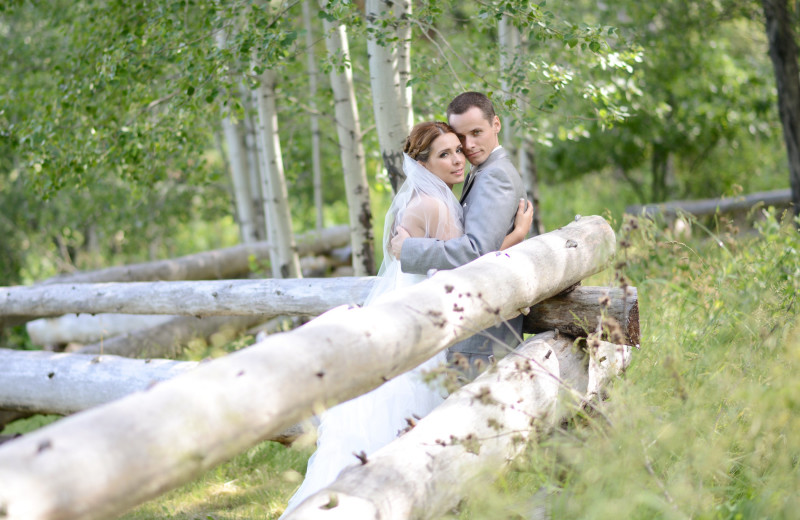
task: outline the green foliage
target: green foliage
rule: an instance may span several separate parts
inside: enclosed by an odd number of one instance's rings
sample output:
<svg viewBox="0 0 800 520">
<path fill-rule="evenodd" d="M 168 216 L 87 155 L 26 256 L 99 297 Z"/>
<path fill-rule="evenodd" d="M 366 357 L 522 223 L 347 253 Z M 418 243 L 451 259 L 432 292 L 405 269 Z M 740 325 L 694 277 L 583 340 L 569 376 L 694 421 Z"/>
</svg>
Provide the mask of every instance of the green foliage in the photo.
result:
<svg viewBox="0 0 800 520">
<path fill-rule="evenodd" d="M 616 382 L 602 410 L 611 424 L 598 417 L 584 417 L 531 448 L 524 459 L 484 498 L 471 502 L 460 518 L 510 518 L 534 507 L 545 507 L 554 518 L 792 518 L 798 506 L 800 441 L 794 432 L 800 427 L 797 372 L 800 367 L 800 325 L 797 320 L 800 273 L 796 259 L 800 237 L 789 221 L 782 224 L 769 212 L 759 226 L 759 237 L 733 237 L 723 224 L 692 244 L 683 242 L 645 222 L 627 223 L 623 231 L 630 243 L 626 273 L 638 288 L 643 333 L 641 351 L 636 351 L 625 378 Z"/>
</svg>

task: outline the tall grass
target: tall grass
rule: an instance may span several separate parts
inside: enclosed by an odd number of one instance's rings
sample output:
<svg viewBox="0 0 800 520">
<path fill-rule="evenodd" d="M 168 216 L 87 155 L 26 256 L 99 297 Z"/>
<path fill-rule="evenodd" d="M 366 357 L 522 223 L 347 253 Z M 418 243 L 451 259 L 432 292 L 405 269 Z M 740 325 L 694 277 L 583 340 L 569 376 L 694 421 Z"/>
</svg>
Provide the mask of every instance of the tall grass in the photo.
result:
<svg viewBox="0 0 800 520">
<path fill-rule="evenodd" d="M 635 354 L 624 380 L 618 381 L 604 406 L 606 419 L 581 418 L 533 446 L 492 491 L 466 505 L 459 518 L 529 518 L 532 510 L 544 508 L 554 518 L 796 518 L 800 512 L 800 327 L 797 322 L 800 287 L 800 238 L 795 228 L 769 215 L 758 227 L 758 236 L 735 238 L 718 225 L 713 232 L 698 226 L 704 237 L 691 243 L 682 242 L 646 223 L 626 222 L 619 241 L 629 243 L 625 273 L 639 289 L 643 348 Z"/>
</svg>

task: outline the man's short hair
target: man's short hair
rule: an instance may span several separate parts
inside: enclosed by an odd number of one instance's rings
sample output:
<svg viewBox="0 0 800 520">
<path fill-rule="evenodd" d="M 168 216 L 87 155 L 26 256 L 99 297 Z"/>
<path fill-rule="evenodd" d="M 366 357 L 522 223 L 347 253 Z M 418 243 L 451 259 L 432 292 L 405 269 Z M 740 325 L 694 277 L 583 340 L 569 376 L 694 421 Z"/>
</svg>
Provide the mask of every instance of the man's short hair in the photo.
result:
<svg viewBox="0 0 800 520">
<path fill-rule="evenodd" d="M 496 114 L 492 102 L 487 96 L 482 93 L 476 92 L 464 92 L 453 99 L 448 106 L 446 113 L 448 120 L 452 114 L 459 115 L 464 113 L 475 106 L 480 109 L 487 120 L 492 123 Z"/>
</svg>

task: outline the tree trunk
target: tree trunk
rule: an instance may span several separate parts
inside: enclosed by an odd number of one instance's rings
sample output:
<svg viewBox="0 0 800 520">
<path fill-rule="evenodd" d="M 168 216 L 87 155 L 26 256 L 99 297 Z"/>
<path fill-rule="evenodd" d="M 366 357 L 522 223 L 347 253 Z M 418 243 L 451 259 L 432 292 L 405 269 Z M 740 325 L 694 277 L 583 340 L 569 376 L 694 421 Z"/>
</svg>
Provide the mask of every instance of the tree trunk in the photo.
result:
<svg viewBox="0 0 800 520">
<path fill-rule="evenodd" d="M 457 391 L 409 431 L 388 445 L 371 455 L 366 463 L 345 468 L 333 484 L 310 497 L 287 516 L 288 520 L 373 518 L 403 520 L 441 517 L 458 504 L 465 488 L 501 468 L 526 448 L 527 442 L 536 432 L 549 430 L 554 422 L 559 391 L 559 361 L 553 349 L 555 342 L 569 343 L 567 339 L 555 340 L 551 333 L 528 341 L 498 363 L 496 370 L 488 371 Z"/>
<path fill-rule="evenodd" d="M 0 299 L 3 303 L 2 311 L 18 315 L 35 315 L 44 316 L 74 313 L 168 314 L 200 317 L 211 315 L 261 315 L 268 318 L 280 315 L 318 315 L 336 306 L 363 302 L 373 284 L 373 278 L 359 278 L 357 282 L 346 278 L 318 278 L 314 279 L 281 279 L 169 282 L 152 282 L 89 284 L 71 284 L 25 287 L 0 288 Z"/>
<path fill-rule="evenodd" d="M 119 335 L 160 325 L 174 318 L 170 315 L 92 314 L 69 314 L 55 318 L 45 318 L 31 321 L 26 324 L 26 330 L 33 345 L 48 346 L 65 344 L 73 342 L 85 344 L 110 338 Z"/>
<path fill-rule="evenodd" d="M 393 36 L 396 30 L 384 28 L 383 22 L 389 15 L 389 11 L 396 7 L 391 0 L 366 0 L 366 17 L 368 30 L 373 31 L 367 33 L 367 43 L 371 88 L 376 125 L 382 158 L 395 194 L 405 178 L 403 170 L 403 147 L 410 130 L 404 117 L 408 114 L 403 109 L 397 49 L 390 48 L 391 43 L 386 41 L 387 37 Z"/>
<path fill-rule="evenodd" d="M 509 16 L 504 14 L 498 21 L 499 62 L 501 73 L 501 83 L 503 107 L 499 107 L 505 112 L 505 102 L 512 99 L 512 88 L 508 78 L 512 71 L 512 65 L 514 61 L 514 57 L 519 55 L 519 32 L 513 24 Z M 509 117 L 503 122 L 502 129 L 502 144 L 512 158 L 515 155 L 518 148 L 515 129 L 512 124 L 513 120 Z"/>
<path fill-rule="evenodd" d="M 275 102 L 275 72 L 267 68 L 260 76 L 260 85 L 255 91 L 259 119 L 258 132 L 261 154 L 260 167 L 265 206 L 265 212 L 270 230 L 274 233 L 269 235 L 270 241 L 274 247 L 271 257 L 272 274 L 274 278 L 296 278 L 301 276 L 298 257 L 292 232 L 291 217 L 288 202 L 288 193 L 285 180 L 278 130 L 277 112 Z"/>
<path fill-rule="evenodd" d="M 363 145 L 353 85 L 346 29 L 343 24 L 323 20 L 326 37 L 325 37 L 328 54 L 344 59 L 346 64 L 343 70 L 338 70 L 336 66 L 331 69 L 330 77 L 335 103 L 335 114 L 349 213 L 354 275 L 361 276 L 376 274 L 373 248 L 372 219 Z"/>
<path fill-rule="evenodd" d="M 241 90 L 241 99 L 245 107 L 244 128 L 245 132 L 244 139 L 244 146 L 247 158 L 251 205 L 256 223 L 255 231 L 259 241 L 267 241 L 267 227 L 264 198 L 261 186 L 261 176 L 259 160 L 258 143 L 254 113 L 258 114 L 253 102 L 253 95 L 242 85 Z"/>
<path fill-rule="evenodd" d="M 291 332 L 272 336 L 256 345 L 198 366 L 192 371 L 125 398 L 80 413 L 0 446 L 0 499 L 8 519 L 79 518 L 88 520 L 116 516 L 129 508 L 192 479 L 220 463 L 308 416 L 319 402 L 333 404 L 355 397 L 410 369 L 473 332 L 517 315 L 520 309 L 557 294 L 605 267 L 614 253 L 615 239 L 611 228 L 601 217 L 587 217 L 549 234 L 526 241 L 498 255 L 488 255 L 457 269 L 439 272 L 424 282 L 387 294 L 370 306 L 332 311 Z M 561 267 L 557 273 L 533 277 L 530 273 L 547 273 L 553 264 Z"/>
<path fill-rule="evenodd" d="M 800 73 L 798 65 L 798 48 L 792 26 L 793 17 L 789 13 L 787 0 L 762 0 L 766 23 L 766 32 L 769 44 L 769 52 L 775 73 L 780 117 L 782 123 L 789 165 L 790 179 L 794 216 L 800 215 Z"/>
<path fill-rule="evenodd" d="M 57 276 L 43 281 L 36 285 L 62 283 L 87 283 L 186 280 L 201 280 L 234 278 L 250 272 L 249 258 L 253 256 L 257 260 L 264 261 L 270 258 L 268 242 L 260 242 L 249 245 L 240 245 L 227 248 L 203 252 L 172 259 L 113 267 L 94 271 L 79 272 Z M 348 226 L 337 226 L 325 230 L 321 233 L 309 232 L 295 237 L 299 255 L 318 254 L 346 245 L 350 236 Z"/>
<path fill-rule="evenodd" d="M 67 415 L 109 402 L 140 391 L 145 391 L 157 383 L 194 369 L 198 362 L 172 361 L 160 359 L 135 360 L 114 356 L 102 356 L 75 354 L 57 354 L 39 351 L 24 351 L 0 349 L 0 421 L 5 417 L 15 419 L 35 414 L 48 414 Z M 298 424 L 269 439 L 289 445 L 304 432 L 303 426 Z"/>
<path fill-rule="evenodd" d="M 323 205 L 320 138 L 319 119 L 316 109 L 316 100 L 318 89 L 318 71 L 314 49 L 314 38 L 311 14 L 311 0 L 303 0 L 303 20 L 306 33 L 306 48 L 307 66 L 309 81 L 309 94 L 311 138 L 311 148 L 314 198 L 316 213 L 316 230 L 321 231 L 323 227 Z"/>
<path fill-rule="evenodd" d="M 134 358 L 176 358 L 192 340 L 201 339 L 207 342 L 211 342 L 212 337 L 231 341 L 240 332 L 266 321 L 267 317 L 255 316 L 210 316 L 202 319 L 193 317 L 177 317 L 163 324 L 143 330 L 121 335 L 86 346 L 77 351 L 81 354 L 110 354 Z"/>
<path fill-rule="evenodd" d="M 638 293 L 635 287 L 628 287 L 627 292 L 619 288 L 605 287 L 588 287 L 580 286 L 567 294 L 559 295 L 539 303 L 532 307 L 530 313 L 523 319 L 523 331 L 530 333 L 556 329 L 563 333 L 577 337 L 585 337 L 597 329 L 600 317 L 604 312 L 607 323 L 610 318 L 620 324 L 623 343 L 630 345 L 638 345 L 640 341 L 639 321 Z M 608 297 L 608 306 L 604 308 L 600 301 Z"/>
<path fill-rule="evenodd" d="M 400 89 L 400 102 L 401 118 L 409 132 L 414 125 L 413 100 L 413 89 L 409 82 L 411 78 L 410 50 L 411 46 L 412 26 L 410 21 L 413 6 L 411 0 L 398 0 L 394 2 L 397 27 L 396 33 L 398 40 L 397 60 Z"/>
<path fill-rule="evenodd" d="M 654 217 L 659 216 L 668 219 L 674 219 L 681 213 L 686 213 L 697 216 L 712 215 L 719 213 L 723 214 L 737 212 L 747 212 L 757 205 L 783 207 L 788 207 L 792 199 L 791 189 L 781 189 L 727 198 L 703 199 L 694 200 L 674 201 L 658 204 L 632 205 L 625 208 L 625 213 L 630 215 Z"/>
<path fill-rule="evenodd" d="M 33 413 L 66 415 L 102 404 L 148 388 L 154 384 L 195 368 L 199 363 L 170 361 L 162 359 L 135 360 L 116 356 L 99 356 L 75 354 L 58 354 L 41 351 L 24 351 L 0 349 L 0 409 Z"/>
<path fill-rule="evenodd" d="M 233 190 L 237 221 L 239 227 L 241 244 L 248 244 L 258 241 L 256 230 L 256 221 L 250 193 L 249 171 L 246 151 L 244 147 L 244 130 L 243 125 L 237 124 L 229 117 L 223 117 L 222 124 L 228 153 L 231 179 Z M 217 44 L 220 49 L 226 48 L 226 30 L 220 30 L 217 34 Z"/>
</svg>

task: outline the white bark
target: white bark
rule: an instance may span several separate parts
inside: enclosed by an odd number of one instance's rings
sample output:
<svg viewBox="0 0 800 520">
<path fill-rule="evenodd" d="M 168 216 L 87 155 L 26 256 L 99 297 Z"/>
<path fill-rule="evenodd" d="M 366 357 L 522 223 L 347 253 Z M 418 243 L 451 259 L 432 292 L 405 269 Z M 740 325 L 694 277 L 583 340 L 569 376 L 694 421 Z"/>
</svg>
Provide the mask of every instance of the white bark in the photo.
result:
<svg viewBox="0 0 800 520">
<path fill-rule="evenodd" d="M 0 349 L 0 409 L 37 413 L 66 415 L 112 401 L 139 391 L 143 391 L 158 382 L 166 380 L 195 368 L 199 363 L 172 361 L 161 359 L 137 360 L 114 356 L 99 356 L 79 354 Z"/>
<path fill-rule="evenodd" d="M 60 317 L 39 319 L 27 323 L 26 328 L 29 338 L 34 345 L 42 346 L 64 344 L 74 342 L 84 344 L 110 338 L 118 335 L 159 325 L 171 320 L 175 316 L 165 315 L 98 314 L 94 315 L 86 314 L 79 315 L 73 314 L 68 314 Z"/>
<path fill-rule="evenodd" d="M 319 118 L 316 109 L 316 99 L 318 91 L 318 70 L 314 48 L 314 40 L 311 11 L 311 0 L 303 0 L 303 20 L 306 33 L 306 48 L 307 66 L 309 81 L 309 96 L 311 136 L 311 148 L 314 196 L 316 215 L 316 230 L 321 230 L 324 224 L 323 220 L 323 204 L 320 137 Z"/>
<path fill-rule="evenodd" d="M 219 315 L 261 315 L 266 318 L 282 315 L 317 315 L 337 306 L 363 302 L 373 283 L 373 278 L 364 277 L 355 281 L 345 278 L 233 280 L 215 281 L 112 283 L 100 284 L 71 284 L 23 287 L 0 288 L 1 312 L 16 315 L 35 315 L 44 316 L 72 313 L 168 314 L 190 316 Z"/>
<path fill-rule="evenodd" d="M 301 276 L 298 257 L 292 232 L 291 217 L 288 202 L 288 193 L 284 173 L 278 130 L 278 124 L 275 100 L 275 72 L 268 68 L 260 76 L 260 85 L 254 92 L 258 109 L 259 124 L 257 133 L 260 144 L 260 167 L 266 214 L 270 233 L 270 241 L 274 247 L 271 259 L 273 278 L 296 278 Z"/>
<path fill-rule="evenodd" d="M 554 295 L 605 267 L 615 252 L 614 232 L 601 217 L 587 217 L 549 234 L 523 242 L 500 255 L 490 254 L 452 271 L 441 271 L 422 283 L 387 294 L 368 307 L 334 310 L 291 332 L 270 337 L 252 347 L 200 365 L 195 370 L 159 384 L 149 390 L 82 412 L 38 431 L 0 446 L 0 501 L 8 520 L 52 518 L 108 518 L 181 484 L 306 417 L 319 402 L 336 403 L 354 397 L 411 368 L 471 333 L 518 314 L 518 310 Z"/>
<path fill-rule="evenodd" d="M 251 203 L 249 175 L 246 151 L 244 147 L 244 132 L 243 125 L 237 123 L 229 117 L 225 117 L 221 120 L 227 148 L 237 221 L 239 227 L 241 243 L 248 244 L 258 241 L 254 209 Z M 217 44 L 220 49 L 224 49 L 226 45 L 226 30 L 220 30 L 217 34 Z"/>
<path fill-rule="evenodd" d="M 409 20 L 412 13 L 412 4 L 411 0 L 400 0 L 395 3 L 395 15 L 398 20 L 397 35 L 399 40 L 398 45 L 398 67 L 400 86 L 400 92 L 401 98 L 400 107 L 404 123 L 409 130 L 414 126 L 414 119 L 412 97 L 413 87 L 407 84 L 411 78 L 411 65 L 410 61 L 411 49 L 412 26 Z"/>
<path fill-rule="evenodd" d="M 257 117 L 257 111 L 254 104 L 254 96 L 242 85 L 241 98 L 246 110 L 244 120 L 244 146 L 247 158 L 248 170 L 248 178 L 250 190 L 250 198 L 256 224 L 255 231 L 259 240 L 263 241 L 268 238 L 264 200 L 264 196 L 262 192 L 259 154 L 259 150 L 254 113 Z"/>
<path fill-rule="evenodd" d="M 57 283 L 87 283 L 186 280 L 221 279 L 236 277 L 250 272 L 249 257 L 253 256 L 260 261 L 270 259 L 269 242 L 260 242 L 249 245 L 241 245 L 189 255 L 177 258 L 108 268 L 94 271 L 79 272 L 53 277 L 36 285 L 41 285 Z M 325 230 L 321 233 L 311 232 L 296 236 L 295 240 L 300 255 L 319 254 L 347 244 L 350 236 L 348 226 L 336 226 Z"/>
<path fill-rule="evenodd" d="M 407 433 L 370 456 L 367 463 L 346 468 L 332 485 L 311 496 L 287 516 L 287 520 L 372 518 L 403 520 L 440 517 L 460 502 L 465 487 L 472 485 L 490 469 L 494 473 L 525 449 L 527 440 L 536 429 L 548 430 L 554 420 L 559 389 L 559 363 L 551 343 L 556 341 L 550 337 L 530 340 L 499 362 L 496 370 L 488 371 L 457 391 Z"/>
<path fill-rule="evenodd" d="M 347 64 L 342 72 L 332 67 L 330 77 L 334 98 L 336 123 L 348 205 L 351 236 L 353 269 L 356 276 L 363 276 L 376 273 L 373 249 L 372 218 L 364 152 L 353 84 L 346 28 L 343 24 L 323 20 L 327 50 L 330 55 L 342 57 Z"/>
<path fill-rule="evenodd" d="M 512 98 L 511 85 L 508 79 L 514 59 L 519 51 L 519 32 L 513 24 L 507 15 L 503 15 L 498 22 L 499 58 L 501 74 L 502 101 L 506 101 Z M 518 146 L 515 129 L 512 125 L 512 121 L 510 117 L 502 125 L 502 145 L 509 150 L 509 154 L 513 156 Z"/>
<path fill-rule="evenodd" d="M 83 354 L 112 354 L 126 357 L 145 358 L 176 358 L 191 341 L 201 339 L 209 343 L 217 341 L 227 342 L 232 340 L 242 331 L 259 324 L 268 319 L 258 315 L 253 316 L 211 316 L 200 318 L 179 316 L 161 325 L 121 335 L 82 347 L 77 352 Z"/>
<path fill-rule="evenodd" d="M 410 130 L 407 119 L 408 115 L 407 107 L 403 106 L 404 100 L 405 84 L 401 85 L 399 72 L 398 49 L 390 47 L 391 43 L 380 43 L 379 36 L 387 37 L 397 33 L 394 29 L 382 27 L 381 20 L 396 16 L 389 11 L 398 7 L 389 0 L 367 0 L 365 5 L 367 26 L 375 32 L 367 32 L 367 44 L 373 107 L 379 143 L 384 164 L 395 193 L 405 178 L 403 170 L 403 147 Z"/>
</svg>

